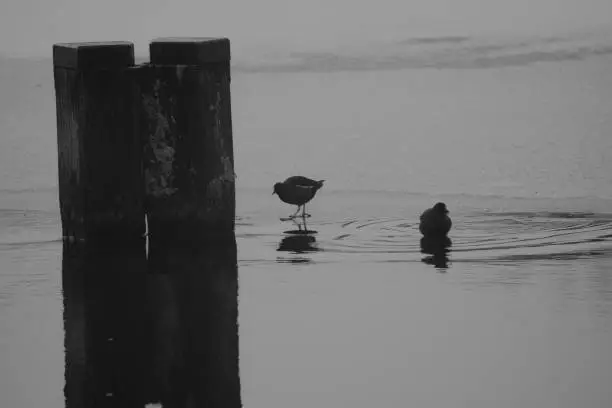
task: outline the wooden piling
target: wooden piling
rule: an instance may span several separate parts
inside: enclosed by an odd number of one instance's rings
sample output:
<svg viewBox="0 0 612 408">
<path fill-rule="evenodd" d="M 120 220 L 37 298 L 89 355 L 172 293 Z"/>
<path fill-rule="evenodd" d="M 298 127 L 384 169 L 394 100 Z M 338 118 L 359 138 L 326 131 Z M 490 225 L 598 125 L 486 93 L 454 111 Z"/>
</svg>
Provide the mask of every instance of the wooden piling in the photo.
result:
<svg viewBox="0 0 612 408">
<path fill-rule="evenodd" d="M 230 44 L 227 38 L 162 38 L 150 42 L 150 65 L 137 68 L 141 113 L 140 130 L 144 153 L 143 163 L 145 182 L 145 199 L 149 233 L 175 241 L 195 235 L 216 239 L 223 235 L 234 236 L 235 204 L 234 166 L 230 98 Z"/>
<path fill-rule="evenodd" d="M 150 44 L 151 62 L 135 68 L 132 43 L 55 44 L 54 51 L 60 201 L 63 235 L 74 239 L 65 242 L 63 275 L 66 331 L 66 406 L 143 406 L 143 402 L 165 401 L 164 406 L 241 407 L 238 355 L 238 289 L 236 247 L 234 231 L 235 205 L 234 165 L 230 99 L 230 52 L 228 39 L 164 39 L 155 40 Z M 145 212 L 148 219 L 150 239 L 148 259 L 144 252 Z"/>
<path fill-rule="evenodd" d="M 133 92 L 126 68 L 134 65 L 134 53 L 133 44 L 129 42 L 110 42 L 106 43 L 77 43 L 55 44 L 53 50 L 57 119 L 59 194 L 63 236 L 79 240 L 92 240 L 96 239 L 117 240 L 141 237 L 145 230 L 142 196 L 141 146 L 134 130 Z"/>
</svg>

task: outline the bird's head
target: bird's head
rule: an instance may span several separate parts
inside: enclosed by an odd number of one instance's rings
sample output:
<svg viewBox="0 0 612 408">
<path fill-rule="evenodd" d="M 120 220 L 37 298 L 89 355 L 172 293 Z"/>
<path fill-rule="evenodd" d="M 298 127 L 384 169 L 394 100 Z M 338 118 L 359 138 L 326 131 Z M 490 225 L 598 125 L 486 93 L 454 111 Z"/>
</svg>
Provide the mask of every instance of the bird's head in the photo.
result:
<svg viewBox="0 0 612 408">
<path fill-rule="evenodd" d="M 282 185 L 282 183 L 278 182 L 274 184 L 274 187 L 272 195 L 277 194 L 280 189 Z"/>
<path fill-rule="evenodd" d="M 438 212 L 442 214 L 448 214 L 449 212 L 447 208 L 445 203 L 441 202 L 439 202 L 435 204 L 433 208 Z"/>
</svg>

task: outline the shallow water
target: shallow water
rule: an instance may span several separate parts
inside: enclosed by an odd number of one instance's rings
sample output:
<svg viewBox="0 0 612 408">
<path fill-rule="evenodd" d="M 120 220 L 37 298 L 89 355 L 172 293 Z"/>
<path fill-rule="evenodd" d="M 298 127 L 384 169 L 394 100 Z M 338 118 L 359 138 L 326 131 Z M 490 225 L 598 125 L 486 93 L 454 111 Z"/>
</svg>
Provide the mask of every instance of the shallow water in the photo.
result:
<svg viewBox="0 0 612 408">
<path fill-rule="evenodd" d="M 597 59 L 479 70 L 419 69 L 398 71 L 263 73 L 234 75 L 232 87 L 237 179 L 237 239 L 240 286 L 240 367 L 245 407 L 377 406 L 462 407 L 610 407 L 609 380 L 612 376 L 612 222 L 611 112 L 609 57 Z M 20 97 L 19 109 L 4 111 L 0 159 L 0 405 L 17 408 L 64 406 L 64 352 L 62 266 L 55 147 L 52 83 L 48 74 L 27 80 L 43 84 Z M 295 233 L 296 223 L 279 220 L 296 210 L 272 196 L 272 184 L 293 173 L 327 180 L 308 208 L 307 235 Z M 447 202 L 453 222 L 449 245 L 422 242 L 417 226 L 418 214 L 437 201 Z"/>
<path fill-rule="evenodd" d="M 241 217 L 237 228 L 241 269 L 241 348 L 245 398 L 280 406 L 371 406 L 384 402 L 385 407 L 409 404 L 426 407 L 451 406 L 489 407 L 537 406 L 541 407 L 606 406 L 611 402 L 606 383 L 612 372 L 607 345 L 612 338 L 612 214 L 588 212 L 574 204 L 574 210 L 547 210 L 549 203 L 532 200 L 508 200 L 466 196 L 446 201 L 462 203 L 450 212 L 456 227 L 452 230 L 450 251 L 436 256 L 422 252 L 415 221 L 418 210 L 433 197 L 368 193 L 340 194 L 321 190 L 307 227 L 318 232 L 309 238 L 284 232 L 296 230 L 290 221 L 283 226 L 276 221 L 280 208 Z M 265 385 L 271 382 L 278 386 L 272 391 Z"/>
<path fill-rule="evenodd" d="M 477 406 L 605 407 L 609 401 L 607 380 L 612 374 L 609 346 L 612 333 L 612 214 L 579 209 L 550 211 L 540 200 L 456 197 L 457 209 L 450 208 L 455 226 L 451 235 L 452 245 L 445 254 L 423 254 L 415 220 L 419 210 L 434 197 L 393 193 L 326 191 L 324 187 L 309 209 L 308 235 L 295 234 L 296 224 L 279 220 L 294 209 L 272 200 L 268 189 L 240 189 L 236 232 L 240 279 L 240 320 L 241 373 L 245 406 L 311 406 L 317 404 L 333 406 L 370 406 L 382 398 L 387 406 L 411 402 L 420 406 Z M 57 211 L 5 211 L 0 211 L 2 267 L 0 302 L 2 399 L 11 406 L 63 406 L 63 359 L 61 246 Z"/>
</svg>

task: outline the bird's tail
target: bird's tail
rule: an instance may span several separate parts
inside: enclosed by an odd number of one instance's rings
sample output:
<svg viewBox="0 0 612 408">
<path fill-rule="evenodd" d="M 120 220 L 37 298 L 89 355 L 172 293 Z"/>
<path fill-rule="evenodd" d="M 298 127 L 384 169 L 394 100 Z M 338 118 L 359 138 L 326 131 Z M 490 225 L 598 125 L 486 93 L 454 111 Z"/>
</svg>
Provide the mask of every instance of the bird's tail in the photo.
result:
<svg viewBox="0 0 612 408">
<path fill-rule="evenodd" d="M 317 190 L 323 187 L 323 184 L 325 180 L 318 180 L 317 183 L 318 183 L 317 188 Z"/>
</svg>

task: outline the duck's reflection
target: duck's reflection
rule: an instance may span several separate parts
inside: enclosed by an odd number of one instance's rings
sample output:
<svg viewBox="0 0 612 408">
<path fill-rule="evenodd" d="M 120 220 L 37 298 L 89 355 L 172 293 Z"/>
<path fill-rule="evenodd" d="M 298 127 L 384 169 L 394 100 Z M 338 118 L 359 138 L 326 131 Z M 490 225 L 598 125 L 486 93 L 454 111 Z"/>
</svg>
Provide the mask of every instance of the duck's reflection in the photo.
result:
<svg viewBox="0 0 612 408">
<path fill-rule="evenodd" d="M 289 258 L 285 257 L 276 258 L 278 262 L 301 263 L 308 263 L 312 262 L 312 258 L 304 256 L 304 254 L 320 251 L 316 244 L 316 240 L 314 236 L 310 235 L 302 234 L 300 235 L 289 235 L 284 237 L 280 242 L 277 251 L 282 252 L 286 252 L 297 255 Z"/>
<path fill-rule="evenodd" d="M 313 234 L 316 234 L 316 231 L 308 230 L 304 217 L 301 223 L 295 219 L 291 220 L 298 226 L 298 230 L 293 230 L 285 231 L 286 236 L 282 238 L 277 249 L 280 252 L 287 252 L 298 255 L 320 251 L 316 243 L 316 240 Z M 280 258 L 278 262 L 305 263 L 311 262 L 311 258 L 301 257 L 296 257 L 292 258 Z M 300 220 L 303 217 L 299 217 Z"/>
<path fill-rule="evenodd" d="M 314 236 L 310 235 L 302 234 L 304 235 L 289 235 L 283 238 L 280 242 L 277 251 L 284 251 L 299 254 L 310 252 L 315 252 L 319 250 L 316 245 L 316 240 Z"/>
<path fill-rule="evenodd" d="M 432 265 L 444 272 L 448 267 L 448 262 L 449 260 L 447 255 L 450 251 L 450 247 L 452 246 L 452 240 L 447 236 L 442 237 L 422 237 L 420 243 L 421 253 L 429 255 L 422 259 L 422 262 Z"/>
</svg>

